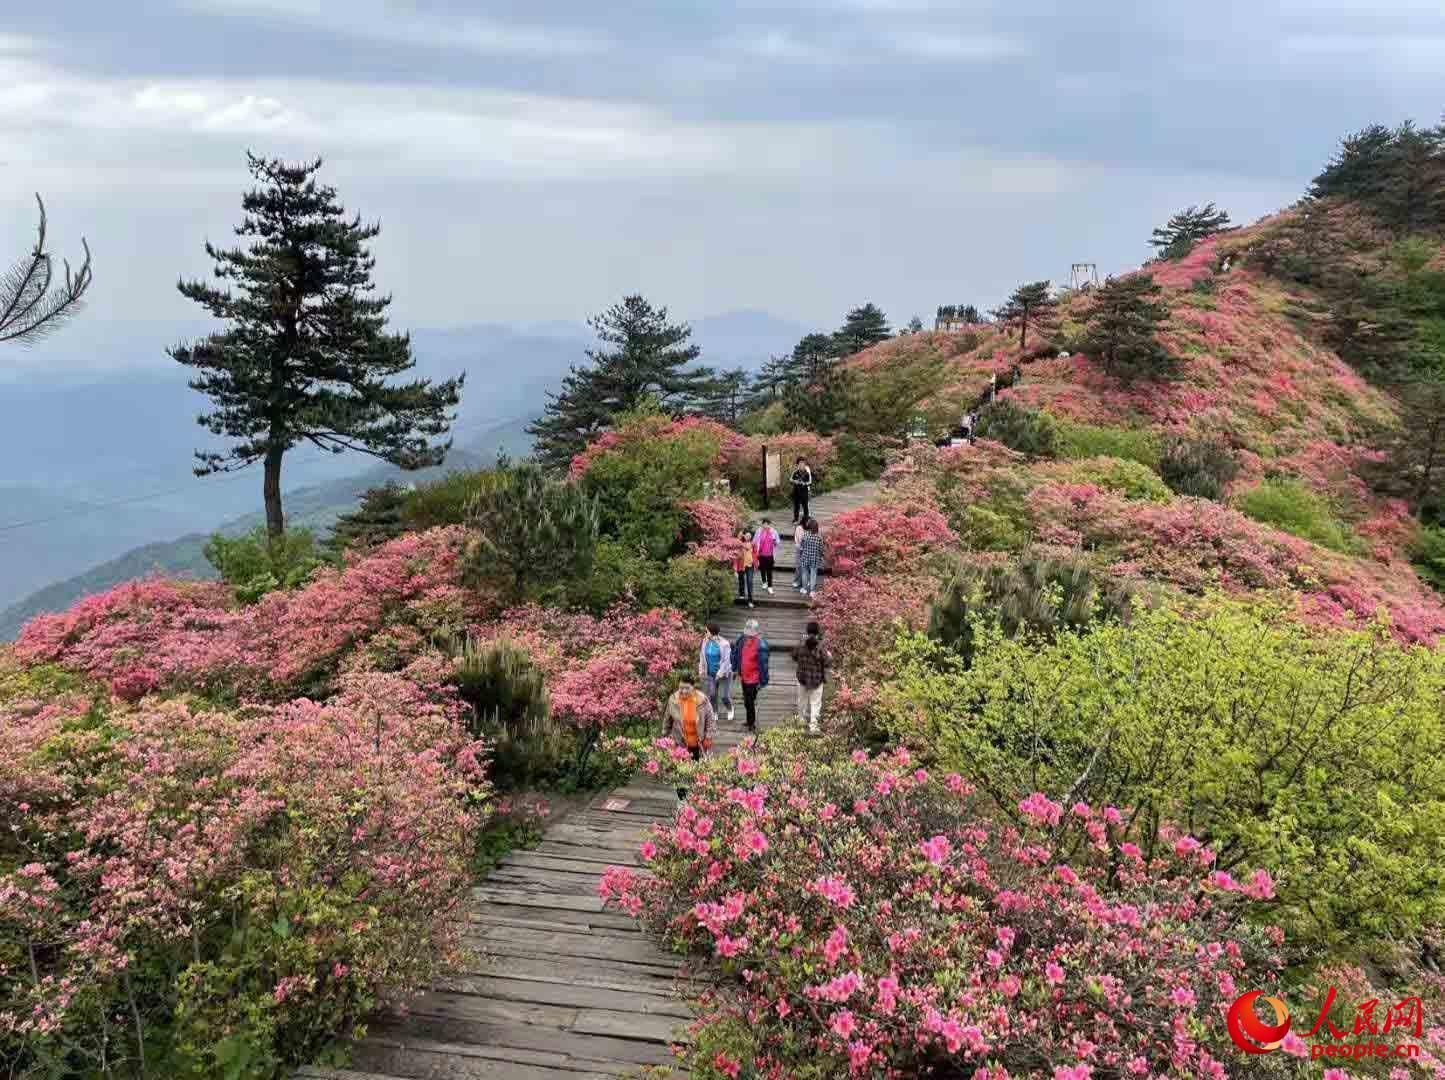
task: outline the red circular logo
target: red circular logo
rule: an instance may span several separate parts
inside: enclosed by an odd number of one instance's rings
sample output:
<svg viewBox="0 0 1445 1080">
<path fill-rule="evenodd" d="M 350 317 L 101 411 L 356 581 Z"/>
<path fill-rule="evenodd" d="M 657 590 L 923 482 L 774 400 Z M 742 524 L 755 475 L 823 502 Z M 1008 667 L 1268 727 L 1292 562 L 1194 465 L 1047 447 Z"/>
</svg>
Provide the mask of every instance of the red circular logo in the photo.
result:
<svg viewBox="0 0 1445 1080">
<path fill-rule="evenodd" d="M 1290 1027 L 1290 1017 L 1284 1002 L 1276 997 L 1262 995 L 1262 991 L 1255 990 L 1242 995 L 1231 1005 L 1227 1015 L 1227 1026 L 1231 1038 L 1238 1047 L 1249 1054 L 1266 1054 L 1278 1048 Z M 1264 1001 L 1269 1003 L 1275 1015 L 1275 1025 L 1270 1025 L 1262 1022 L 1255 1008 L 1255 1002 L 1262 997 Z"/>
</svg>

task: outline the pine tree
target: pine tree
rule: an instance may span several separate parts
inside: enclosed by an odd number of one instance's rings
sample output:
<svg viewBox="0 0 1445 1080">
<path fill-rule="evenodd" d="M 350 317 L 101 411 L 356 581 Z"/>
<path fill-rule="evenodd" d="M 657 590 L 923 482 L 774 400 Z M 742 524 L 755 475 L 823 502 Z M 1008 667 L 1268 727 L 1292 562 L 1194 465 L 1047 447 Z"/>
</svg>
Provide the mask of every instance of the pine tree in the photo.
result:
<svg viewBox="0 0 1445 1080">
<path fill-rule="evenodd" d="M 751 383 L 751 394 L 749 398 L 749 409 L 763 407 L 782 394 L 792 379 L 792 358 L 788 355 L 770 357 L 753 377 Z"/>
<path fill-rule="evenodd" d="M 540 465 L 526 462 L 504 468 L 494 482 L 482 489 L 468 509 L 468 521 L 476 541 L 469 552 L 467 563 L 471 577 L 508 587 L 516 599 L 525 594 L 527 582 L 539 572 L 538 558 L 544 560 L 540 569 L 548 581 L 585 576 L 591 566 L 599 535 L 599 509 L 596 499 L 585 494 L 580 486 L 551 479 Z"/>
<path fill-rule="evenodd" d="M 845 426 L 850 409 L 852 381 L 850 374 L 838 360 L 825 360 L 812 378 L 798 381 L 789 387 L 784 398 L 786 412 L 791 420 L 805 428 L 826 435 L 834 433 Z"/>
<path fill-rule="evenodd" d="M 907 328 L 907 333 L 914 334 L 922 332 L 923 328 L 923 323 L 921 318 L 916 315 L 910 319 Z"/>
<path fill-rule="evenodd" d="M 1025 348 L 1027 331 L 1031 321 L 1038 323 L 1056 303 L 1050 294 L 1050 280 L 1045 280 L 1022 284 L 1013 292 L 1003 306 L 995 311 L 995 317 L 1004 322 L 1018 322 L 1020 329 L 1020 349 Z"/>
<path fill-rule="evenodd" d="M 1198 241 L 1214 235 L 1230 227 L 1230 218 L 1226 211 L 1216 209 L 1214 202 L 1210 202 L 1201 207 L 1192 205 L 1171 216 L 1166 225 L 1153 230 L 1150 242 L 1160 257 L 1174 259 L 1186 256 Z"/>
<path fill-rule="evenodd" d="M 819 333 L 811 333 L 800 339 L 792 351 L 789 363 L 789 383 L 816 381 L 822 372 L 838 354 L 836 340 L 827 334 Z"/>
<path fill-rule="evenodd" d="M 665 407 L 678 407 L 703 395 L 714 373 L 704 367 L 689 367 L 700 355 L 700 347 L 690 342 L 691 328 L 685 323 L 670 323 L 667 309 L 655 307 L 640 295 L 631 295 L 588 322 L 604 347 L 586 350 L 591 366 L 571 368 L 560 393 L 550 395 L 543 415 L 528 427 L 539 459 L 552 468 L 564 468 L 594 435 L 611 426 L 617 414 L 636 408 L 646 397 L 654 398 Z"/>
<path fill-rule="evenodd" d="M 960 318 L 966 323 L 976 325 L 983 322 L 983 317 L 979 309 L 975 305 L 969 304 L 960 306 L 957 310 Z"/>
<path fill-rule="evenodd" d="M 243 196 L 244 219 L 235 233 L 254 239 L 248 249 L 221 250 L 206 243 L 217 280 L 234 283 L 235 291 L 196 281 L 180 281 L 178 290 L 230 327 L 193 345 L 176 346 L 168 355 L 197 372 L 189 386 L 209 396 L 215 409 L 197 418 L 202 426 L 234 441 L 226 453 L 197 451 L 197 475 L 236 470 L 263 461 L 263 493 L 269 535 L 279 536 L 284 530 L 280 477 L 284 453 L 303 441 L 332 452 L 361 451 L 409 470 L 441 464 L 451 444 L 428 441 L 448 434 L 464 377 L 433 384 L 425 379 L 394 385 L 386 380 L 414 368 L 410 337 L 385 332 L 388 297 L 372 294 L 373 259 L 366 245 L 381 229 L 346 217 L 333 188 L 315 182 L 321 159 L 293 166 L 248 154 L 250 174 L 262 185 Z"/>
<path fill-rule="evenodd" d="M 748 409 L 749 403 L 754 397 L 751 387 L 751 376 L 744 368 L 737 368 L 718 374 L 710 381 L 697 401 L 692 404 L 693 411 L 731 427 L 736 427 L 740 418 Z"/>
<path fill-rule="evenodd" d="M 1094 304 L 1087 318 L 1082 351 L 1098 357 L 1110 373 L 1120 378 L 1163 375 L 1172 365 L 1174 359 L 1157 340 L 1156 333 L 1160 325 L 1171 314 L 1167 305 L 1157 302 L 1163 290 L 1147 272 L 1119 278 L 1110 277 L 1094 294 Z"/>
<path fill-rule="evenodd" d="M 850 356 L 893 335 L 883 311 L 870 302 L 849 311 L 842 326 L 834 335 L 835 355 L 842 357 Z"/>
<path fill-rule="evenodd" d="M 81 241 L 86 256 L 78 271 L 72 272 L 68 261 L 62 261 L 64 278 L 57 284 L 53 257 L 46 248 L 47 219 L 43 199 L 36 193 L 39 215 L 36 243 L 30 253 L 17 261 L 0 279 L 0 342 L 30 343 L 39 340 L 79 311 L 92 280 L 90 251 L 85 240 Z"/>
<path fill-rule="evenodd" d="M 1377 197 L 1388 176 L 1388 164 L 1394 141 L 1394 133 L 1384 125 L 1374 124 L 1344 138 L 1336 154 L 1312 183 L 1310 193 L 1315 198 L 1340 197 L 1370 202 Z"/>
<path fill-rule="evenodd" d="M 358 509 L 338 517 L 327 545 L 338 554 L 352 548 L 368 549 L 404 534 L 403 511 L 407 501 L 407 494 L 401 486 L 394 481 L 364 491 Z"/>
</svg>

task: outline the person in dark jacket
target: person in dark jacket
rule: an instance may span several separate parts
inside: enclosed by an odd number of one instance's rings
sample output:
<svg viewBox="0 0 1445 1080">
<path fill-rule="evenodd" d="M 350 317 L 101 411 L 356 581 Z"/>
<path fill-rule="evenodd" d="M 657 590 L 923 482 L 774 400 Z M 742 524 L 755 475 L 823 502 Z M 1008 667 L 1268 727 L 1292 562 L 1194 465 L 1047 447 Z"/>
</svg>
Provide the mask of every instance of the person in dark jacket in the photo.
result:
<svg viewBox="0 0 1445 1080">
<path fill-rule="evenodd" d="M 811 470 L 806 460 L 800 457 L 796 462 L 790 477 L 792 486 L 793 516 L 794 523 L 807 519 L 809 512 L 809 500 L 813 477 Z"/>
<path fill-rule="evenodd" d="M 769 684 L 769 646 L 766 638 L 761 635 L 758 620 L 748 619 L 743 633 L 733 642 L 731 659 L 733 670 L 742 685 L 745 713 L 746 731 L 755 732 L 757 716 L 756 704 L 759 691 Z"/>
<path fill-rule="evenodd" d="M 803 644 L 793 650 L 798 688 L 798 708 L 800 720 L 805 723 L 810 734 L 817 734 L 827 668 L 831 663 L 831 656 L 821 643 L 820 636 L 814 629 L 817 623 L 810 623 L 808 635 Z"/>
</svg>

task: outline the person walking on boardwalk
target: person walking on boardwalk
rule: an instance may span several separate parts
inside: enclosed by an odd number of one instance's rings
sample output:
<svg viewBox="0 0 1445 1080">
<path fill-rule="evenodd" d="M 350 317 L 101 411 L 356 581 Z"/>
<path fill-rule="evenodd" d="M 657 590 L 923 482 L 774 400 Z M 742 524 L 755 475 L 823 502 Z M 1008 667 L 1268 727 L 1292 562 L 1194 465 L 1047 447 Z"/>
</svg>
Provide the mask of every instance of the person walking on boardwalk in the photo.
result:
<svg viewBox="0 0 1445 1080">
<path fill-rule="evenodd" d="M 684 677 L 666 703 L 663 737 L 668 737 L 677 725 L 683 743 L 694 761 L 699 761 L 707 750 L 711 748 L 710 729 L 716 718 L 711 704 L 705 695 L 698 691 L 690 678 Z M 676 790 L 679 799 L 686 798 L 687 788 L 679 786 Z"/>
<path fill-rule="evenodd" d="M 740 531 L 733 559 L 733 568 L 737 575 L 738 600 L 745 600 L 749 608 L 754 607 L 753 598 L 754 557 L 753 536 L 751 530 L 745 529 Z"/>
<path fill-rule="evenodd" d="M 799 592 L 802 588 L 802 577 L 801 564 L 797 554 L 806 531 L 807 518 L 795 523 L 793 535 L 794 547 L 794 565 L 793 588 Z"/>
<path fill-rule="evenodd" d="M 805 724 L 809 734 L 817 734 L 827 669 L 831 663 L 831 656 L 822 644 L 816 623 L 809 623 L 808 634 L 803 644 L 793 650 L 798 686 L 798 709 L 800 720 Z"/>
<path fill-rule="evenodd" d="M 741 681 L 745 711 L 745 727 L 748 732 L 756 732 L 758 692 L 769 684 L 769 646 L 766 638 L 761 635 L 758 620 L 749 618 L 742 634 L 733 642 L 731 659 L 733 669 Z"/>
<path fill-rule="evenodd" d="M 773 595 L 773 577 L 775 553 L 780 540 L 777 530 L 773 527 L 770 519 L 765 517 L 753 538 L 753 547 L 761 583 L 769 595 Z"/>
<path fill-rule="evenodd" d="M 817 591 L 817 578 L 822 566 L 824 549 L 816 519 L 809 519 L 801 542 L 797 545 L 795 558 L 802 576 L 802 596 L 812 596 Z"/>
<path fill-rule="evenodd" d="M 809 514 L 809 499 L 813 478 L 810 467 L 804 458 L 799 457 L 791 474 L 793 509 L 793 517 L 795 522 L 806 519 Z"/>
<path fill-rule="evenodd" d="M 732 673 L 731 644 L 722 634 L 718 623 L 714 622 L 707 625 L 707 634 L 703 639 L 699 652 L 698 667 L 699 682 L 716 715 L 720 715 L 722 706 L 727 708 L 727 720 L 731 722 L 735 716 L 731 696 Z"/>
</svg>

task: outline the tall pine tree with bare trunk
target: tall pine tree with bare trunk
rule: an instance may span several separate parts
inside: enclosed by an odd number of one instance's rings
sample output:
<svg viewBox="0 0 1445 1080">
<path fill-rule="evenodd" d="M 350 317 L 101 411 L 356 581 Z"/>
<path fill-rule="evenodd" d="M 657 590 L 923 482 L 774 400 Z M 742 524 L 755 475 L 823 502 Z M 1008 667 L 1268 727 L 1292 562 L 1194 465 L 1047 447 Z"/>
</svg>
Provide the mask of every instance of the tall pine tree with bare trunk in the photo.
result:
<svg viewBox="0 0 1445 1080">
<path fill-rule="evenodd" d="M 280 475 L 285 452 L 305 442 L 331 452 L 358 451 L 411 470 L 441 464 L 452 442 L 434 442 L 450 431 L 464 376 L 434 384 L 429 380 L 389 381 L 415 367 L 409 336 L 386 332 L 386 311 L 392 297 L 373 293 L 373 259 L 366 244 L 381 228 L 346 216 L 333 188 L 316 182 L 321 159 L 293 165 L 248 154 L 249 170 L 260 185 L 242 198 L 244 217 L 235 234 L 251 239 L 249 247 L 225 250 L 206 244 L 220 288 L 201 281 L 180 281 L 179 290 L 229 327 L 199 342 L 177 346 L 168 355 L 197 372 L 189 386 L 207 395 L 215 408 L 197 418 L 201 425 L 233 442 L 226 452 L 197 451 L 196 475 L 239 470 L 261 460 L 268 533 L 278 537 L 284 530 Z"/>
</svg>

